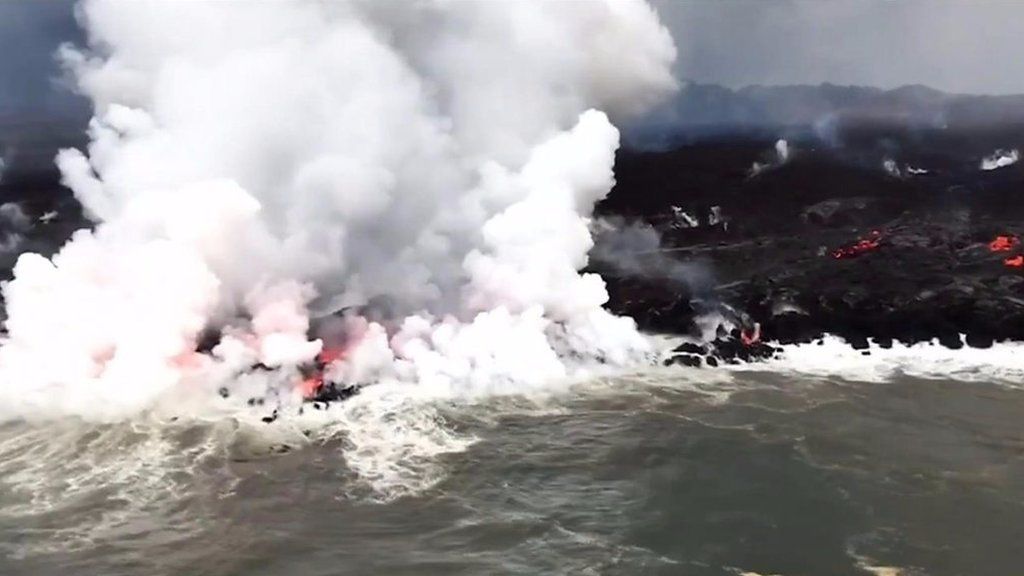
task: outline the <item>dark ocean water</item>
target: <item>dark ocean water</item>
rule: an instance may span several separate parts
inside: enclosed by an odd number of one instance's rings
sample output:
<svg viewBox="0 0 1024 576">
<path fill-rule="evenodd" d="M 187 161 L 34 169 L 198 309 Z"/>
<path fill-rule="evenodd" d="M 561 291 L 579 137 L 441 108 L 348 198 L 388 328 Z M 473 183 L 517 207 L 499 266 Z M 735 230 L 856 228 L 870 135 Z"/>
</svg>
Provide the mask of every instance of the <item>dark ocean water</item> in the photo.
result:
<svg viewBox="0 0 1024 576">
<path fill-rule="evenodd" d="M 355 407 L 342 425 L 304 431 L 283 422 L 262 428 L 233 421 L 98 425 L 67 421 L 45 424 L 12 423 L 0 427 L 0 575 L 206 575 L 470 574 L 863 575 L 1003 575 L 1020 573 L 1024 526 L 1024 392 L 992 384 L 900 378 L 890 383 L 858 383 L 749 372 L 713 384 L 669 376 L 599 382 L 543 402 L 508 399 L 384 412 Z"/>
</svg>

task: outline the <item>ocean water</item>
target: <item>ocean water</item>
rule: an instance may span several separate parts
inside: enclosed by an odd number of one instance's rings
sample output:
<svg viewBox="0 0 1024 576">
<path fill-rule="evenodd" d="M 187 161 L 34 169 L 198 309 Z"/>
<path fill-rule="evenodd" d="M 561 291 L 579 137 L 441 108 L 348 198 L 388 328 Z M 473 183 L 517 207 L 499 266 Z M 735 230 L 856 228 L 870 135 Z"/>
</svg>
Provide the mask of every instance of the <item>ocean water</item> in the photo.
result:
<svg viewBox="0 0 1024 576">
<path fill-rule="evenodd" d="M 244 575 L 437 574 L 896 575 L 1006 575 L 1020 572 L 1024 513 L 1024 392 L 1008 378 L 925 378 L 904 373 L 854 370 L 780 370 L 768 366 L 735 371 L 667 369 L 586 382 L 547 397 L 408 402 L 398 393 L 367 393 L 314 418 L 281 420 L 152 418 L 102 426 L 74 420 L 0 425 L 0 575 Z"/>
</svg>

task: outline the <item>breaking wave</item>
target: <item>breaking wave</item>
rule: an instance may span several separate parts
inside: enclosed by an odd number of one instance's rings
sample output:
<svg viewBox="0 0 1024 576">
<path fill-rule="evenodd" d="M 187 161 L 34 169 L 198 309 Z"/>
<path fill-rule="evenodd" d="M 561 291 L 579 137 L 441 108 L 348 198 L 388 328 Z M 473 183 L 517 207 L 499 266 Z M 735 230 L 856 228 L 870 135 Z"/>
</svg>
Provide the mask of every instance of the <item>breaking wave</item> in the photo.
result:
<svg viewBox="0 0 1024 576">
<path fill-rule="evenodd" d="M 737 372 L 766 370 L 810 376 L 843 378 L 852 381 L 884 383 L 902 375 L 931 379 L 943 379 L 970 382 L 993 382 L 1018 388 L 1024 380 L 1024 368 L 1019 359 L 1024 351 L 1024 343 L 997 343 L 989 348 L 970 348 L 950 349 L 934 341 L 907 345 L 896 342 L 890 347 L 884 348 L 874 344 L 865 350 L 854 349 L 842 339 L 834 336 L 825 336 L 820 342 L 785 346 L 781 357 L 761 362 L 728 366 L 728 370 Z"/>
</svg>

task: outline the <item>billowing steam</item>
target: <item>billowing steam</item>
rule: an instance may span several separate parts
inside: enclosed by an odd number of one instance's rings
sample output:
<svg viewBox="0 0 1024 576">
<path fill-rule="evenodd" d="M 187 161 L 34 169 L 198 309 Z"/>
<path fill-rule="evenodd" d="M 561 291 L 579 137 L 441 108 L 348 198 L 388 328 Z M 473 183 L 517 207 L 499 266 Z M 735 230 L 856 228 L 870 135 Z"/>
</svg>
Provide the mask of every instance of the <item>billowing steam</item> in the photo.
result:
<svg viewBox="0 0 1024 576">
<path fill-rule="evenodd" d="M 1000 149 L 993 152 L 993 154 L 983 159 L 980 165 L 980 169 L 984 171 L 991 171 L 1015 164 L 1019 161 L 1020 155 L 1018 149 L 1008 150 L 1004 150 Z"/>
<path fill-rule="evenodd" d="M 621 365 L 643 358 L 649 348 L 631 320 L 613 317 L 600 307 L 607 297 L 600 277 L 580 274 L 592 243 L 587 224 L 593 205 L 610 190 L 618 133 L 609 120 L 641 112 L 676 88 L 670 72 L 676 48 L 650 7 L 641 0 L 574 3 L 504 2 L 325 2 L 203 3 L 88 0 L 80 6 L 91 49 L 64 48 L 61 56 L 95 106 L 88 151 L 64 150 L 56 160 L 65 180 L 97 226 L 77 233 L 53 259 L 24 253 L 3 292 L 8 306 L 7 339 L 0 350 L 0 403 L 13 415 L 44 411 L 110 419 L 153 406 L 168 397 L 198 397 L 225 387 L 276 394 L 283 402 L 297 394 L 297 367 L 318 355 L 324 344 L 308 335 L 315 316 L 384 297 L 393 304 L 388 319 L 343 318 L 347 350 L 329 369 L 342 381 L 404 380 L 445 392 L 473 393 L 543 384 L 595 363 Z M 216 328 L 222 335 L 210 353 L 197 353 L 202 337 Z"/>
</svg>

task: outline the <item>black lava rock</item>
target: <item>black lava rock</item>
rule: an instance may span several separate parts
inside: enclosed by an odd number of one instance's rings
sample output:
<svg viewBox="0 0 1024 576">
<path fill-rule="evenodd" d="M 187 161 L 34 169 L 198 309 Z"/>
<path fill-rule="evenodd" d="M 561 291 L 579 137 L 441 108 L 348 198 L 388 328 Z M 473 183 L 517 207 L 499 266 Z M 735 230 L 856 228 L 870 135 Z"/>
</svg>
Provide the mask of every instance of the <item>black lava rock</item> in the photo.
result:
<svg viewBox="0 0 1024 576">
<path fill-rule="evenodd" d="M 762 339 L 787 344 L 816 342 L 826 333 L 840 337 L 857 350 L 867 350 L 871 341 L 881 347 L 934 341 L 948 348 L 987 347 L 998 341 L 1024 340 L 1024 242 L 1013 243 L 1012 238 L 1024 238 L 1024 203 L 1018 195 L 1024 187 L 1024 165 L 986 172 L 977 169 L 977 158 L 1006 145 L 1011 132 L 971 132 L 962 126 L 959 132 L 932 133 L 866 130 L 847 146 L 828 149 L 789 142 L 803 153 L 777 168 L 750 178 L 747 168 L 778 136 L 757 142 L 730 144 L 692 144 L 664 152 L 621 152 L 616 163 L 617 184 L 598 213 L 638 219 L 660 231 L 664 261 L 703 267 L 708 284 L 670 282 L 653 273 L 638 277 L 596 263 L 592 268 L 606 277 L 609 287 L 609 310 L 634 317 L 643 330 L 693 336 L 700 333 L 698 320 L 717 304 L 736 311 L 735 325 L 760 325 Z M 734 336 L 721 331 L 708 352 L 725 363 L 771 357 L 775 351 L 745 345 Z M 929 170 L 927 178 L 885 173 L 878 151 L 895 145 Z M 679 213 L 705 214 L 712 205 L 722 226 L 680 221 Z M 699 355 L 699 345 L 690 345 L 677 352 Z M 1024 131 L 1018 132 L 1013 146 L 1024 146 Z"/>
<path fill-rule="evenodd" d="M 703 365 L 702 357 L 694 354 L 678 354 L 666 360 L 666 365 L 680 365 L 698 368 Z"/>
</svg>

